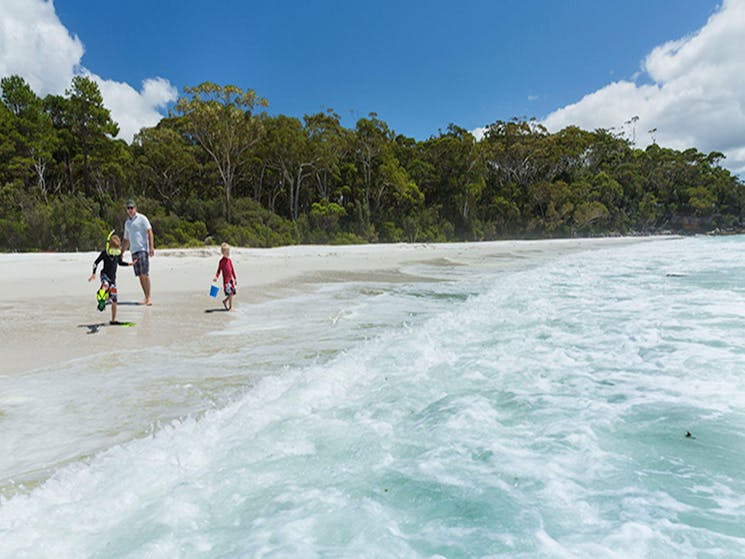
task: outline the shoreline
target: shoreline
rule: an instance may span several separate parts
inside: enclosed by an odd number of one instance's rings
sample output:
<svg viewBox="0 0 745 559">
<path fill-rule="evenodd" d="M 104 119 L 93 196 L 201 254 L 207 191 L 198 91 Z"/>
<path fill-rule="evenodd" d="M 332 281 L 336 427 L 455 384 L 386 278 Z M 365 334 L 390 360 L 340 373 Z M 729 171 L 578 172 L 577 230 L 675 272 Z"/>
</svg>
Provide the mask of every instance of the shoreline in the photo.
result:
<svg viewBox="0 0 745 559">
<path fill-rule="evenodd" d="M 86 282 L 97 253 L 0 253 L 0 321 L 9 326 L 0 333 L 0 350 L 5 358 L 0 361 L 0 376 L 21 374 L 112 349 L 147 348 L 193 339 L 219 328 L 230 313 L 208 311 L 221 308 L 221 294 L 211 299 L 207 293 L 220 256 L 219 246 L 194 249 L 157 249 L 151 264 L 154 305 L 150 307 L 133 304 L 143 298 L 139 283 L 129 267 L 120 267 L 117 277 L 119 295 L 118 320 L 136 322 L 135 328 L 109 327 L 110 310 L 98 311 L 94 306 L 98 281 Z M 504 264 L 566 253 L 678 237 L 615 237 L 430 244 L 305 245 L 270 248 L 232 248 L 231 253 L 238 277 L 238 293 L 234 301 L 236 308 L 245 307 L 318 282 L 346 281 L 371 277 L 384 282 L 408 281 L 401 267 L 414 264 L 471 265 Z"/>
</svg>

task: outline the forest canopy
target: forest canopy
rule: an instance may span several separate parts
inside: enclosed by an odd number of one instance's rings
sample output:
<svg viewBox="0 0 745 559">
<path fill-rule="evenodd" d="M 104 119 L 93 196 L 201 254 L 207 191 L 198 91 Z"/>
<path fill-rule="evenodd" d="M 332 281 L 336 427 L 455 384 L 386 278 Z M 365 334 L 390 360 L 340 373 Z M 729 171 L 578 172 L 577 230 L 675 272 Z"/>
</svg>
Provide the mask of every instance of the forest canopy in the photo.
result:
<svg viewBox="0 0 745 559">
<path fill-rule="evenodd" d="M 265 247 L 301 243 L 429 242 L 609 235 L 741 231 L 745 194 L 742 181 L 720 165 L 723 153 L 702 153 L 693 148 L 679 151 L 652 144 L 642 150 L 622 134 L 602 129 L 587 131 L 573 126 L 552 134 L 534 120 L 521 118 L 491 123 L 480 140 L 454 123 L 421 141 L 398 134 L 374 113 L 358 120 L 353 128 L 345 128 L 333 109 L 299 118 L 267 113 L 268 102 L 253 91 L 210 83 L 186 88 L 169 115 L 152 128 L 143 128 L 130 144 L 116 138 L 118 130 L 94 80 L 76 75 L 65 94 L 39 97 L 19 75 L 1 79 L 0 128 L 0 251 L 95 250 L 111 228 L 123 229 L 125 200 L 133 197 L 152 223 L 159 246 L 204 246 L 226 241 L 233 245 Z"/>
</svg>

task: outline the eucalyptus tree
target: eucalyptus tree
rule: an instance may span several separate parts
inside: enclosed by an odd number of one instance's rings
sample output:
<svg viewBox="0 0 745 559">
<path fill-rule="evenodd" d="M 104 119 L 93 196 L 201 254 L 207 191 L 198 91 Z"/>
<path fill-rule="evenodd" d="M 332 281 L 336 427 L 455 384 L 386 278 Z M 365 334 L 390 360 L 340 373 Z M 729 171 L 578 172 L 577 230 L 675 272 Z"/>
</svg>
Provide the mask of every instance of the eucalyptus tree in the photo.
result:
<svg viewBox="0 0 745 559">
<path fill-rule="evenodd" d="M 372 210 L 373 191 L 375 184 L 376 172 L 380 165 L 382 156 L 386 147 L 393 139 L 393 135 L 386 123 L 379 119 L 375 113 L 370 113 L 369 118 L 360 118 L 356 124 L 354 142 L 356 161 L 360 164 L 364 195 L 364 207 L 368 215 Z"/>
<path fill-rule="evenodd" d="M 745 185 L 741 179 L 731 173 L 719 164 L 725 157 L 721 152 L 711 152 L 705 158 L 707 169 L 701 179 L 702 184 L 706 185 L 715 197 L 714 212 L 718 221 L 717 225 L 721 227 L 743 226 L 743 221 L 745 214 Z"/>
<path fill-rule="evenodd" d="M 428 203 L 437 205 L 445 218 L 456 227 L 457 231 L 462 233 L 466 228 L 472 210 L 477 209 L 477 205 L 485 186 L 485 171 L 481 145 L 476 140 L 473 135 L 463 128 L 450 124 L 445 132 L 424 142 L 423 147 L 426 160 L 433 171 L 426 187 Z"/>
<path fill-rule="evenodd" d="M 358 119 L 354 133 L 355 161 L 360 164 L 364 195 L 364 206 L 366 215 L 374 216 L 393 203 L 409 206 L 418 204 L 421 200 L 422 194 L 396 156 L 395 136 L 386 123 L 379 119 L 375 113 L 370 113 L 369 118 Z"/>
<path fill-rule="evenodd" d="M 69 103 L 67 107 L 69 111 L 69 121 L 74 135 L 81 148 L 83 159 L 83 174 L 84 190 L 87 198 L 91 194 L 89 160 L 92 151 L 118 134 L 118 125 L 112 120 L 110 112 L 104 105 L 102 96 L 98 85 L 91 79 L 85 76 L 78 75 L 73 78 L 71 86 L 66 92 L 69 97 Z"/>
<path fill-rule="evenodd" d="M 0 103 L 0 184 L 6 184 L 12 182 L 12 174 L 9 168 L 9 161 L 15 154 L 15 144 L 12 137 L 14 132 L 15 122 L 14 124 L 15 116 L 5 104 Z"/>
<path fill-rule="evenodd" d="M 325 112 L 304 116 L 305 127 L 314 156 L 313 171 L 317 192 L 322 200 L 329 200 L 332 195 L 333 184 L 340 179 L 340 163 L 351 150 L 350 140 L 351 134 L 341 125 L 340 116 L 331 109 Z M 340 203 L 344 199 L 338 199 Z"/>
<path fill-rule="evenodd" d="M 198 149 L 187 142 L 183 135 L 172 127 L 166 126 L 160 126 L 149 128 L 144 128 L 134 137 L 131 149 L 134 155 L 138 175 L 145 194 L 156 198 L 162 201 L 168 210 L 172 207 L 176 199 L 184 193 L 191 183 L 193 178 L 198 172 L 198 163 L 193 150 Z"/>
<path fill-rule="evenodd" d="M 673 226 L 677 217 L 685 210 L 687 199 L 685 192 L 691 185 L 691 175 L 695 170 L 688 156 L 676 150 L 665 148 L 661 148 L 647 152 L 653 158 L 646 162 L 647 166 L 646 176 L 647 180 L 646 191 L 653 193 L 661 204 L 659 219 L 657 225 L 667 227 Z"/>
<path fill-rule="evenodd" d="M 683 211 L 687 214 L 694 216 L 698 219 L 707 219 L 720 211 L 719 198 L 717 190 L 717 184 L 723 176 L 720 171 L 719 162 L 724 158 L 724 154 L 717 152 L 706 154 L 700 152 L 694 148 L 689 148 L 678 155 L 681 161 L 680 182 L 682 187 L 682 196 L 685 202 Z"/>
<path fill-rule="evenodd" d="M 552 182 L 542 180 L 533 182 L 528 185 L 529 203 L 524 215 L 528 220 L 527 229 L 538 232 L 542 231 L 554 234 L 567 233 L 576 204 L 576 197 L 571 185 L 561 180 Z"/>
<path fill-rule="evenodd" d="M 575 126 L 568 126 L 556 133 L 549 136 L 548 139 L 553 146 L 554 166 L 551 170 L 551 174 L 556 178 L 570 182 L 577 180 L 590 173 L 590 159 L 593 142 L 595 137 L 593 133 L 581 129 Z"/>
<path fill-rule="evenodd" d="M 487 163 L 500 182 L 512 182 L 526 188 L 532 181 L 551 180 L 548 164 L 548 160 L 545 156 L 545 139 L 549 136 L 546 128 L 532 120 L 528 121 L 514 119 L 508 122 L 498 121 L 488 126 L 483 141 Z"/>
<path fill-rule="evenodd" d="M 263 130 L 262 122 L 254 113 L 255 109 L 269 105 L 265 98 L 258 97 L 252 89 L 243 90 L 233 85 L 222 86 L 209 82 L 204 82 L 196 87 L 184 87 L 185 95 L 179 98 L 175 106 L 175 112 L 184 117 L 184 129 L 187 135 L 207 152 L 215 164 L 223 184 L 225 196 L 225 218 L 230 223 L 231 215 L 231 198 L 238 169 L 251 157 L 253 149 L 260 140 Z"/>
<path fill-rule="evenodd" d="M 103 143 L 98 147 L 95 158 L 96 165 L 92 166 L 90 174 L 91 182 L 102 201 L 108 198 L 112 200 L 119 200 L 127 195 L 131 178 L 133 174 L 134 159 L 129 145 L 124 140 L 120 139 Z"/>
<path fill-rule="evenodd" d="M 628 141 L 620 134 L 615 133 L 612 129 L 601 129 L 594 130 L 591 146 L 585 156 L 585 159 L 588 170 L 593 173 L 604 170 L 606 171 L 615 169 L 625 161 L 631 149 Z"/>
<path fill-rule="evenodd" d="M 508 122 L 498 121 L 488 126 L 484 137 L 481 142 L 491 190 L 490 197 L 502 198 L 517 206 L 523 218 L 527 218 L 530 212 L 529 208 L 537 203 L 535 196 L 536 191 L 530 186 L 537 183 L 548 184 L 553 182 L 556 172 L 555 148 L 546 129 L 534 121 L 514 119 Z"/>
<path fill-rule="evenodd" d="M 0 179 L 5 183 L 17 182 L 24 185 L 24 170 L 27 162 L 22 156 L 25 139 L 19 127 L 19 108 L 8 96 L 7 92 L 9 84 L 6 77 L 2 81 L 2 103 L 0 103 Z"/>
<path fill-rule="evenodd" d="M 576 207 L 572 215 L 572 233 L 580 232 L 585 234 L 594 232 L 594 228 L 598 227 L 610 218 L 610 213 L 608 209 L 602 202 L 596 200 L 582 201 Z"/>
<path fill-rule="evenodd" d="M 53 175 L 57 184 L 52 191 L 63 191 L 63 183 L 67 183 L 67 192 L 72 194 L 76 192 L 73 168 L 73 160 L 78 152 L 78 147 L 75 142 L 72 127 L 70 105 L 70 100 L 63 96 L 50 94 L 43 99 L 44 112 L 49 115 L 58 139 L 53 155 L 57 171 Z"/>
<path fill-rule="evenodd" d="M 296 220 L 300 212 L 300 198 L 306 181 L 313 173 L 316 157 L 306 130 L 298 118 L 281 115 L 265 120 L 265 140 L 262 147 L 261 156 L 269 169 L 275 171 L 275 180 L 279 181 L 280 189 L 286 189 L 287 193 L 288 214 L 292 220 Z"/>
<path fill-rule="evenodd" d="M 15 75 L 4 78 L 0 81 L 3 103 L 13 116 L 11 117 L 12 125 L 8 132 L 8 138 L 13 138 L 15 146 L 15 162 L 8 167 L 19 167 L 25 175 L 25 170 L 33 170 L 38 187 L 45 198 L 47 193 L 47 170 L 52 158 L 52 154 L 58 140 L 49 115 L 44 112 L 42 100 L 37 96 L 23 78 Z"/>
</svg>

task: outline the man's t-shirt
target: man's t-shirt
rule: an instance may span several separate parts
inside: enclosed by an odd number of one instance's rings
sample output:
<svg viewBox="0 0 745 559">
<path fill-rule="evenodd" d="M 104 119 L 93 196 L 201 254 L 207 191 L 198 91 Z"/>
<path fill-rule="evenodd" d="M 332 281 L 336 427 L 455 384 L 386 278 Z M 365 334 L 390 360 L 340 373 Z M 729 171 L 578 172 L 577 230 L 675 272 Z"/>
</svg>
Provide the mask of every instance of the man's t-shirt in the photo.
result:
<svg viewBox="0 0 745 559">
<path fill-rule="evenodd" d="M 149 248 L 148 231 L 152 228 L 148 218 L 144 215 L 138 213 L 132 218 L 128 218 L 125 223 L 124 234 L 124 238 L 130 241 L 130 251 L 132 254 L 144 251 L 149 253 Z"/>
</svg>

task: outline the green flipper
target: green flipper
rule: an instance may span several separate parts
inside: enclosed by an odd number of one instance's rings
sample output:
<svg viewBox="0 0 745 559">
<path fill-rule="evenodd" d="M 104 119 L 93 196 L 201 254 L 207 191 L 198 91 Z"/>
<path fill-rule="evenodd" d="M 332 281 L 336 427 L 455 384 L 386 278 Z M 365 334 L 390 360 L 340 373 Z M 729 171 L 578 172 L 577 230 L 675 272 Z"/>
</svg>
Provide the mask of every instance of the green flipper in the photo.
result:
<svg viewBox="0 0 745 559">
<path fill-rule="evenodd" d="M 107 289 L 101 288 L 96 292 L 97 307 L 99 311 L 104 311 L 109 295 Z"/>
</svg>

